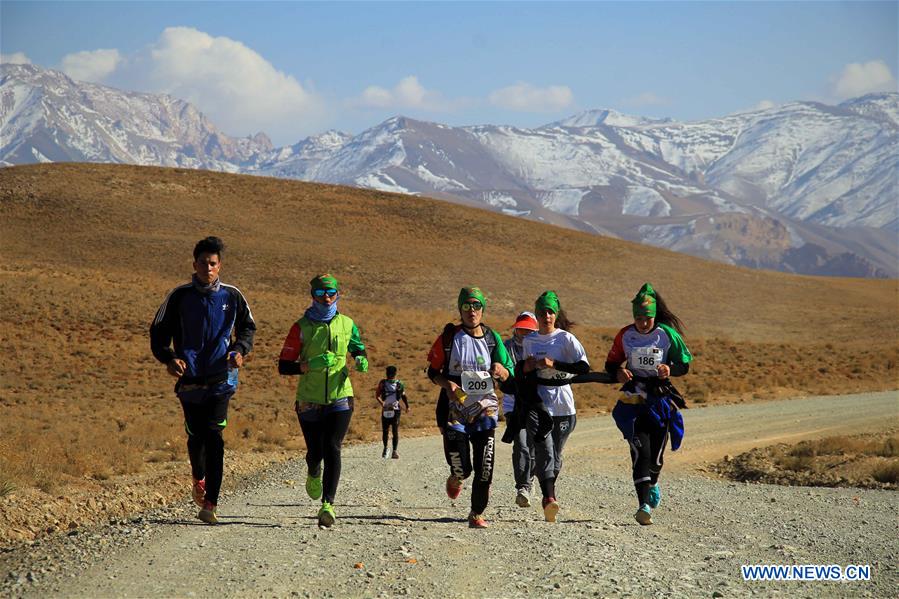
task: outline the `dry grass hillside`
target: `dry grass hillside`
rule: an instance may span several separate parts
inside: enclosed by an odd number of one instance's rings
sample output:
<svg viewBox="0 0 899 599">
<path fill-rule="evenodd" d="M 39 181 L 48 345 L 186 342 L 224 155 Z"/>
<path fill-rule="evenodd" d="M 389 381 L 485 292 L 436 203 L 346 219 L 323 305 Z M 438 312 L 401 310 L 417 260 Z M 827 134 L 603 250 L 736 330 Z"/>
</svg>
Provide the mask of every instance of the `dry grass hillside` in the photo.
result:
<svg viewBox="0 0 899 599">
<path fill-rule="evenodd" d="M 290 407 L 295 380 L 276 375 L 277 356 L 287 330 L 308 304 L 308 280 L 316 273 L 332 271 L 345 287 L 340 309 L 357 320 L 369 349 L 372 371 L 353 375 L 359 406 L 350 439 L 372 439 L 380 434 L 372 392 L 386 365 L 397 364 L 414 406 L 405 429 L 430 427 L 435 389 L 422 373 L 428 348 L 448 320 L 456 318 L 455 299 L 460 285 L 477 284 L 489 294 L 486 322 L 506 334 L 514 316 L 546 288 L 557 289 L 594 366 L 601 367 L 616 330 L 630 321 L 630 299 L 644 281 L 652 281 L 687 326 L 687 341 L 698 358 L 690 375 L 677 384 L 693 404 L 810 394 L 896 389 L 899 357 L 897 281 L 814 278 L 737 268 L 618 240 L 581 233 L 434 200 L 334 186 L 188 170 L 111 165 L 54 164 L 0 169 L 0 340 L 7 356 L 0 382 L 0 488 L 37 486 L 51 493 L 77 481 L 110 479 L 185 457 L 179 411 L 170 379 L 149 352 L 148 325 L 168 290 L 189 278 L 195 240 L 213 233 L 225 239 L 222 280 L 240 287 L 250 302 L 259 327 L 255 350 L 244 371 L 226 435 L 230 449 L 260 451 L 299 448 L 299 432 Z M 577 398 L 583 414 L 605 410 L 616 398 L 611 387 L 582 386 Z"/>
</svg>

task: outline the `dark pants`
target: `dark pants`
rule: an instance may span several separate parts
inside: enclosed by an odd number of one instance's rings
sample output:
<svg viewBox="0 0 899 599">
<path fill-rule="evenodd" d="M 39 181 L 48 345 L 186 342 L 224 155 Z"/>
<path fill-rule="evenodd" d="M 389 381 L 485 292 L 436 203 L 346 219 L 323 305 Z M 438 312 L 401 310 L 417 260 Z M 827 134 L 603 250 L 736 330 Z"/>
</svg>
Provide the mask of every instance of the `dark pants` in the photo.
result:
<svg viewBox="0 0 899 599">
<path fill-rule="evenodd" d="M 495 450 L 495 444 L 494 429 L 469 433 L 460 432 L 447 428 L 444 435 L 444 445 L 447 461 L 451 469 L 451 473 L 460 479 L 466 479 L 474 472 L 475 476 L 473 483 L 471 499 L 471 510 L 477 514 L 482 514 L 487 507 L 494 466 Z"/>
<path fill-rule="evenodd" d="M 648 502 L 649 491 L 651 486 L 657 483 L 663 464 L 664 451 L 668 438 L 668 431 L 666 427 L 658 427 L 649 417 L 641 415 L 635 420 L 633 439 L 629 442 L 633 468 L 633 479 L 638 502 L 641 506 Z"/>
<path fill-rule="evenodd" d="M 312 418 L 308 418 L 311 414 L 306 413 L 297 415 L 307 448 L 306 460 L 310 476 L 323 476 L 323 489 L 322 502 L 334 503 L 341 472 L 341 449 L 343 440 L 348 430 L 352 415 L 352 409 L 338 412 L 324 413 L 316 413 Z M 324 462 L 324 468 L 322 472 L 322 462 Z"/>
<path fill-rule="evenodd" d="M 525 489 L 529 491 L 531 486 L 531 479 L 534 475 L 535 455 L 535 451 L 533 443 L 529 443 L 526 427 L 522 427 L 514 433 L 512 445 L 512 463 L 516 489 Z M 510 412 L 507 416 L 507 420 L 518 417 L 514 412 Z"/>
<path fill-rule="evenodd" d="M 206 500 L 217 505 L 223 476 L 224 443 L 222 433 L 227 423 L 228 403 L 234 392 L 220 393 L 207 392 L 203 393 L 194 392 L 179 395 L 185 419 L 185 427 L 188 435 L 187 444 L 193 478 L 199 480 L 206 478 Z"/>
<path fill-rule="evenodd" d="M 388 440 L 388 430 L 392 428 L 393 439 L 392 446 L 394 452 L 398 449 L 399 433 L 398 435 L 400 416 L 398 412 L 391 418 L 381 418 L 383 447 L 384 447 L 386 451 Z"/>
</svg>

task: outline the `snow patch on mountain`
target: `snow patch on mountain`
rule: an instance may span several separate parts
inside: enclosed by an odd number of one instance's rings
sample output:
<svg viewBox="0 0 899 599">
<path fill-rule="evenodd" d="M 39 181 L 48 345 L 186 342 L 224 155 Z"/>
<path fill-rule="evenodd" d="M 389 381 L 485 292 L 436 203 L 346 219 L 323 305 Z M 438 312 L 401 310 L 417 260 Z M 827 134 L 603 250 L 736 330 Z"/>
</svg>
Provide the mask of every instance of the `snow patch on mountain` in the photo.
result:
<svg viewBox="0 0 899 599">
<path fill-rule="evenodd" d="M 583 198 L 590 191 L 579 189 L 558 189 L 541 192 L 539 195 L 539 199 L 542 205 L 549 210 L 561 214 L 572 216 L 579 216 L 579 204 Z"/>
<path fill-rule="evenodd" d="M 645 216 L 662 217 L 670 215 L 671 205 L 655 190 L 650 188 L 639 186 L 628 186 L 622 206 L 622 214 L 637 216 Z"/>
</svg>

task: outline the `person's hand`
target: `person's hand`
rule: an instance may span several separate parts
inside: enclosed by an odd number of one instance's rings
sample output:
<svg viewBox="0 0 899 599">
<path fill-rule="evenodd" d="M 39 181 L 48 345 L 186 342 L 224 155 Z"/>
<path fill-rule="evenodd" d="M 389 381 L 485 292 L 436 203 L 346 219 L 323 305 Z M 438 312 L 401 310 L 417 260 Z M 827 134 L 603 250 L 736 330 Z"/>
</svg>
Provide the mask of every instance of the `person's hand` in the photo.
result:
<svg viewBox="0 0 899 599">
<path fill-rule="evenodd" d="M 335 365 L 337 360 L 336 355 L 332 352 L 328 351 L 313 357 L 307 361 L 307 370 L 322 370 L 326 368 L 330 368 Z"/>
<path fill-rule="evenodd" d="M 659 378 L 665 379 L 670 376 L 670 367 L 666 364 L 660 364 L 657 369 Z"/>
<path fill-rule="evenodd" d="M 359 355 L 361 356 L 356 356 L 355 360 L 356 366 L 356 370 L 363 373 L 368 371 L 368 361 L 366 357 Z"/>
<path fill-rule="evenodd" d="M 238 368 L 242 367 L 243 363 L 243 357 L 241 353 L 237 351 L 230 351 L 228 361 L 229 366 L 234 368 Z"/>
<path fill-rule="evenodd" d="M 410 411 L 410 407 L 406 406 L 405 411 L 408 414 Z"/>
<path fill-rule="evenodd" d="M 536 361 L 536 368 L 538 369 L 553 368 L 554 364 L 554 360 L 548 357 L 544 357 Z"/>
<path fill-rule="evenodd" d="M 533 356 L 528 356 L 524 361 L 523 372 L 527 373 L 533 371 L 537 369 L 538 360 Z"/>
<path fill-rule="evenodd" d="M 633 375 L 627 368 L 621 367 L 616 371 L 616 378 L 619 383 L 626 383 L 633 378 Z"/>
<path fill-rule="evenodd" d="M 166 364 L 167 371 L 170 375 L 177 378 L 183 375 L 186 370 L 186 361 L 176 358 L 174 358 Z"/>
<path fill-rule="evenodd" d="M 509 377 L 509 372 L 502 364 L 494 362 L 489 370 L 489 372 L 492 377 L 501 381 L 505 381 Z"/>
<path fill-rule="evenodd" d="M 450 380 L 446 380 L 444 387 L 450 397 L 458 397 L 458 391 L 462 389 L 460 388 L 457 384 Z"/>
</svg>

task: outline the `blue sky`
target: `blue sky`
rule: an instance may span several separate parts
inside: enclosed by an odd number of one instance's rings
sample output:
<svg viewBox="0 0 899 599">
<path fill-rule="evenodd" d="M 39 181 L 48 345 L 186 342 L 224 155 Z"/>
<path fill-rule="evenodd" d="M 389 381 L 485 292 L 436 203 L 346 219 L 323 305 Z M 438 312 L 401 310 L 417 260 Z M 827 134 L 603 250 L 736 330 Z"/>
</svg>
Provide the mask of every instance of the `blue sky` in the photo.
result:
<svg viewBox="0 0 899 599">
<path fill-rule="evenodd" d="M 5 62 L 28 62 L 65 71 L 76 78 L 139 91 L 165 92 L 193 102 L 229 135 L 247 135 L 263 129 L 278 144 L 294 143 L 304 136 L 333 128 L 355 133 L 397 114 L 457 125 L 490 123 L 532 127 L 592 108 L 611 108 L 627 113 L 695 120 L 797 100 L 835 102 L 871 91 L 896 90 L 897 56 L 897 2 L 518 2 L 390 2 L 106 2 L 1 2 L 0 9 L 0 51 Z"/>
</svg>

